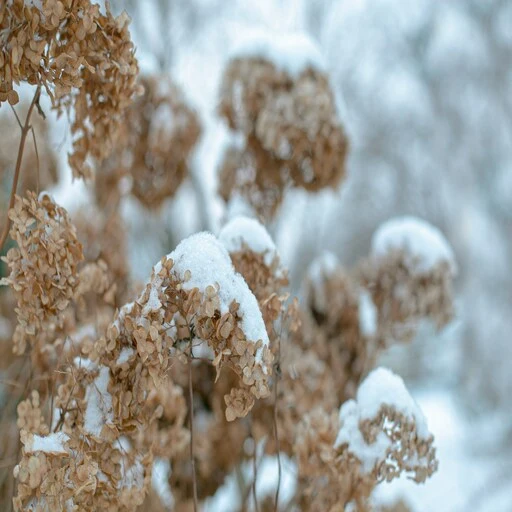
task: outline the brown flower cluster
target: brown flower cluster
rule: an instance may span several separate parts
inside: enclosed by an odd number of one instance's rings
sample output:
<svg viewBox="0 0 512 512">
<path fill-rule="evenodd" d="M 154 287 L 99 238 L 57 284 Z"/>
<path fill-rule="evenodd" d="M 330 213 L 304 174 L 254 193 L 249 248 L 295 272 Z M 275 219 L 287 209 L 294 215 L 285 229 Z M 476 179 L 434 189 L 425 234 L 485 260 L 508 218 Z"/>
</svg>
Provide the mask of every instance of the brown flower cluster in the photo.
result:
<svg viewBox="0 0 512 512">
<path fill-rule="evenodd" d="M 12 224 L 10 235 L 18 246 L 9 250 L 4 260 L 10 268 L 10 275 L 2 280 L 1 284 L 10 285 L 17 299 L 16 313 L 18 318 L 18 323 L 13 340 L 15 353 L 24 354 L 27 342 L 34 343 L 41 332 L 53 330 L 62 320 L 63 313 L 67 308 L 75 295 L 79 282 L 77 276 L 77 267 L 83 258 L 82 247 L 77 239 L 76 231 L 64 209 L 54 203 L 48 194 L 41 194 L 39 200 L 34 193 L 29 192 L 28 197 L 23 199 L 18 196 L 14 207 L 9 213 Z"/>
<path fill-rule="evenodd" d="M 0 4 L 0 102 L 8 101 L 12 106 L 18 102 L 18 95 L 13 86 L 21 82 L 43 86 L 51 98 L 53 106 L 60 113 L 73 107 L 74 115 L 71 130 L 75 137 L 69 161 L 75 176 L 89 177 L 92 173 L 90 159 L 103 160 L 110 152 L 117 137 L 124 111 L 138 91 L 136 83 L 138 67 L 128 29 L 129 19 L 125 12 L 117 18 L 112 15 L 107 2 L 106 12 L 102 13 L 98 4 L 94 4 L 89 0 L 42 0 L 38 2 L 28 3 L 23 0 L 13 0 Z"/>
<path fill-rule="evenodd" d="M 242 55 L 233 57 L 225 70 L 220 95 L 220 113 L 227 121 L 231 129 L 242 134 L 244 143 L 241 148 L 228 148 L 220 173 L 220 192 L 225 201 L 237 194 L 242 195 L 259 214 L 270 217 L 280 204 L 285 188 L 292 186 L 314 191 L 327 187 L 336 187 L 345 173 L 345 160 L 348 148 L 348 143 L 337 113 L 335 101 L 327 76 L 310 63 L 296 76 L 282 69 L 269 58 Z"/>
<path fill-rule="evenodd" d="M 344 511 L 348 505 L 359 512 L 373 510 L 368 498 L 375 486 L 384 481 L 389 482 L 406 472 L 417 483 L 422 483 L 438 469 L 432 435 L 428 432 L 423 415 L 407 392 L 400 378 L 379 367 L 359 387 L 357 401 L 349 400 L 340 408 L 339 419 L 334 413 L 328 414 L 322 409 L 314 410 L 305 416 L 299 427 L 295 446 L 299 473 L 299 501 L 303 509 L 311 510 Z"/>
<path fill-rule="evenodd" d="M 254 298 L 255 311 L 244 309 L 248 317 L 243 317 L 240 312 L 247 304 L 248 287 L 240 278 L 234 278 L 241 296 L 241 304 L 233 300 L 226 312 L 222 312 L 228 291 L 221 287 L 236 276 L 227 255 L 212 235 L 197 235 L 182 244 L 155 267 L 151 279 L 135 302 L 125 305 L 116 316 L 104 336 L 96 339 L 85 336 L 80 343 L 80 354 L 63 374 L 54 403 L 57 409 L 54 432 L 32 441 L 36 431 L 28 427 L 22 432 L 23 456 L 16 473 L 32 475 L 38 486 L 26 485 L 25 477 L 20 483 L 17 500 L 18 510 L 28 510 L 33 502 L 62 507 L 68 502 L 79 510 L 95 510 L 114 502 L 117 510 L 132 510 L 142 503 L 147 493 L 153 455 L 184 461 L 184 448 L 189 444 L 189 434 L 184 426 L 187 410 L 181 386 L 170 384 L 167 376 L 174 358 L 188 365 L 193 364 L 198 350 L 212 351 L 210 362 L 218 374 L 223 366 L 229 366 L 236 377 L 233 387 L 225 390 L 226 417 L 228 421 L 248 414 L 256 399 L 267 397 L 272 368 L 272 353 L 262 340 L 247 340 L 246 332 L 254 332 L 254 321 L 264 333 L 264 324 Z M 206 269 L 199 266 L 192 250 L 199 244 L 211 255 L 220 257 L 217 280 L 221 285 L 192 286 Z M 48 452 L 47 447 L 58 437 L 62 442 L 57 453 Z M 211 453 L 203 462 L 214 460 Z M 233 277 L 222 275 L 230 269 Z M 38 462 L 30 462 L 35 456 Z"/>
<path fill-rule="evenodd" d="M 358 278 L 371 294 L 379 313 L 379 338 L 384 346 L 395 341 L 409 341 L 415 336 L 419 323 L 423 319 L 428 319 L 440 330 L 453 318 L 453 282 L 457 272 L 457 268 L 452 250 L 440 230 L 416 217 L 399 217 L 387 221 L 380 226 L 373 235 L 371 256 L 361 263 L 358 273 Z"/>
<path fill-rule="evenodd" d="M 110 158 L 106 160 L 96 179 L 96 194 L 100 205 L 118 201 L 123 178 L 127 178 L 131 184 L 131 192 L 146 208 L 157 209 L 165 199 L 172 197 L 188 174 L 190 154 L 200 135 L 201 130 L 197 114 L 187 105 L 181 91 L 166 76 L 149 76 L 139 79 L 145 93 L 127 110 L 120 140 Z"/>
<path fill-rule="evenodd" d="M 269 337 L 275 337 L 274 323 L 282 312 L 284 302 L 287 298 L 285 291 L 289 283 L 286 269 L 282 265 L 275 246 L 265 227 L 256 220 L 241 215 L 228 221 L 219 234 L 219 238 L 229 252 L 235 270 L 241 274 L 258 301 L 265 323 Z"/>
<path fill-rule="evenodd" d="M 96 443 L 93 439 L 82 436 L 72 430 L 69 435 L 62 430 L 50 433 L 47 425 L 43 422 L 38 429 L 31 425 L 33 418 L 40 417 L 38 398 L 35 394 L 32 401 L 28 400 L 20 404 L 18 413 L 23 447 L 21 460 L 14 470 L 18 483 L 18 494 L 14 500 L 14 509 L 18 511 L 37 510 L 43 512 L 58 510 L 96 510 L 100 507 L 106 510 L 134 510 L 135 506 L 142 502 L 149 479 L 151 457 L 134 454 L 127 440 L 114 443 Z M 76 407 L 85 405 L 84 400 L 77 400 L 72 404 Z"/>
<path fill-rule="evenodd" d="M 454 313 L 453 296 L 453 272 L 448 262 L 442 260 L 432 268 L 418 273 L 408 262 L 408 257 L 404 251 L 392 251 L 385 257 L 381 259 L 371 258 L 360 265 L 359 278 L 372 295 L 372 299 L 379 312 L 379 338 L 382 344 L 386 346 L 393 342 L 410 342 L 416 334 L 421 319 L 428 319 L 439 329 L 447 325 L 453 318 Z"/>
</svg>

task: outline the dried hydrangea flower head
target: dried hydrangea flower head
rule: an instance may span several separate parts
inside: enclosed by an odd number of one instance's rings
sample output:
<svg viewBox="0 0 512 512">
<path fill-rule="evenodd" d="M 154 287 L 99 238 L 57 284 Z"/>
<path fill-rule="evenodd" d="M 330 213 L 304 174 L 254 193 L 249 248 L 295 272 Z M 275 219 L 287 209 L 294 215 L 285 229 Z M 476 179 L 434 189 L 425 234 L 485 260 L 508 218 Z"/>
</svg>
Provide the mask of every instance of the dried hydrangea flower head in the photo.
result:
<svg viewBox="0 0 512 512">
<path fill-rule="evenodd" d="M 375 232 L 372 241 L 371 257 L 362 265 L 359 273 L 361 282 L 370 292 L 379 314 L 379 336 L 386 345 L 393 341 L 409 341 L 414 337 L 420 320 L 424 318 L 432 321 L 439 329 L 449 323 L 453 316 L 453 280 L 456 275 L 457 269 L 453 252 L 442 233 L 435 227 L 420 219 L 412 217 L 390 219 Z"/>
<path fill-rule="evenodd" d="M 22 0 L 3 1 L 0 7 L 0 103 L 6 101 L 12 105 L 18 102 L 18 96 L 13 85 L 22 82 L 43 86 L 51 98 L 53 107 L 60 113 L 73 107 L 74 117 L 71 129 L 74 136 L 73 149 L 69 159 L 74 175 L 88 177 L 92 174 L 90 159 L 101 161 L 109 154 L 116 140 L 124 111 L 138 92 L 136 81 L 138 67 L 128 29 L 129 19 L 125 12 L 116 18 L 112 15 L 107 1 L 105 13 L 101 12 L 99 4 L 94 4 L 89 0 L 43 0 L 36 2 L 26 2 Z"/>
<path fill-rule="evenodd" d="M 286 187 L 293 186 L 315 191 L 325 187 L 336 187 L 345 173 L 345 161 L 348 145 L 337 111 L 335 99 L 325 72 L 325 65 L 318 49 L 306 36 L 295 34 L 278 37 L 258 31 L 245 38 L 233 51 L 225 72 L 221 88 L 220 113 L 228 122 L 230 128 L 242 134 L 245 142 L 241 150 L 234 149 L 228 152 L 221 173 L 221 195 L 228 198 L 235 192 L 245 195 L 254 207 L 260 207 L 255 201 L 259 192 L 269 200 L 272 196 L 275 203 L 270 205 L 271 212 L 275 211 Z"/>
<path fill-rule="evenodd" d="M 13 472 L 18 481 L 17 494 L 13 501 L 15 511 L 26 512 L 36 510 L 46 512 L 57 510 L 81 510 L 89 512 L 101 508 L 108 510 L 133 511 L 143 501 L 145 490 L 149 483 L 149 456 L 143 457 L 135 453 L 127 439 L 121 439 L 113 443 L 96 443 L 79 435 L 78 431 L 71 429 L 68 434 L 62 430 L 50 433 L 47 425 L 43 423 L 39 431 L 26 422 L 27 414 L 35 418 L 40 412 L 39 405 L 34 398 L 21 403 L 19 409 L 19 416 L 24 425 L 21 430 L 22 458 Z M 106 391 L 99 376 L 94 383 L 98 385 L 97 395 Z M 83 405 L 82 401 L 74 401 L 75 406 Z"/>
<path fill-rule="evenodd" d="M 385 481 L 389 482 L 405 473 L 417 483 L 422 483 L 436 471 L 438 464 L 433 446 L 433 437 L 429 432 L 425 417 L 417 404 L 408 392 L 401 378 L 385 368 L 378 368 L 371 372 L 358 389 L 356 400 L 348 400 L 340 409 L 340 429 L 336 438 L 337 462 L 341 467 L 349 467 L 355 462 L 359 465 L 358 470 L 362 477 L 369 476 L 379 483 Z"/>
<path fill-rule="evenodd" d="M 23 196 L 29 191 L 38 192 L 38 188 L 46 190 L 56 183 L 58 178 L 57 156 L 52 146 L 48 126 L 39 116 L 33 116 L 30 121 L 34 130 L 37 144 L 37 151 L 31 136 L 25 147 L 21 166 L 20 179 L 17 190 L 19 194 Z M 2 128 L 2 136 L 0 140 L 0 182 L 11 182 L 15 167 L 17 154 L 13 149 L 19 145 L 20 130 L 15 117 L 9 110 L 3 108 L 0 112 L 0 124 Z M 0 187 L 0 205 L 8 205 L 9 200 L 7 188 Z M 20 118 L 26 118 L 27 105 L 22 105 L 18 110 Z M 0 214 L 2 218 L 6 217 L 7 211 L 1 206 Z"/>
<path fill-rule="evenodd" d="M 308 270 L 303 287 L 302 329 L 296 333 L 295 338 L 304 348 L 314 350 L 319 358 L 327 365 L 335 380 L 339 404 L 353 396 L 361 380 L 374 364 L 378 353 L 377 336 L 378 324 L 377 311 L 371 297 L 341 265 L 334 254 L 326 252 L 313 261 Z"/>
<path fill-rule="evenodd" d="M 14 337 L 14 351 L 19 354 L 24 354 L 27 339 L 34 341 L 41 332 L 59 324 L 66 309 L 75 295 L 78 286 L 77 267 L 83 258 L 81 243 L 77 241 L 76 231 L 64 209 L 56 204 L 48 194 L 43 193 L 38 197 L 30 191 L 27 198 L 16 197 L 15 207 L 8 213 L 12 223 L 10 234 L 17 246 L 9 250 L 4 260 L 10 268 L 10 275 L 0 282 L 11 287 L 17 299 L 17 309 L 18 324 Z"/>
<path fill-rule="evenodd" d="M 101 205 L 110 199 L 104 195 L 111 192 L 112 186 L 119 188 L 122 184 L 114 182 L 126 175 L 131 183 L 131 192 L 146 208 L 158 208 L 165 199 L 172 197 L 188 174 L 190 155 L 200 135 L 201 130 L 197 113 L 188 106 L 182 93 L 174 83 L 166 76 L 146 76 L 139 80 L 144 89 L 144 94 L 134 102 L 127 112 L 121 140 L 99 174 L 96 184 L 96 193 Z M 107 181 L 113 181 L 109 186 L 105 186 Z"/>
<path fill-rule="evenodd" d="M 423 482 L 437 470 L 437 463 L 433 441 L 422 412 L 407 390 L 401 378 L 384 368 L 378 368 L 369 374 L 359 387 L 356 399 L 347 401 L 340 409 L 338 422 L 321 411 L 309 414 L 302 423 L 296 446 L 299 469 L 299 479 L 303 480 L 302 504 L 313 503 L 318 500 L 326 505 L 325 510 L 336 510 L 335 503 L 355 506 L 355 510 L 370 510 L 368 499 L 374 487 L 384 481 L 390 481 L 404 473 L 418 483 Z"/>
</svg>

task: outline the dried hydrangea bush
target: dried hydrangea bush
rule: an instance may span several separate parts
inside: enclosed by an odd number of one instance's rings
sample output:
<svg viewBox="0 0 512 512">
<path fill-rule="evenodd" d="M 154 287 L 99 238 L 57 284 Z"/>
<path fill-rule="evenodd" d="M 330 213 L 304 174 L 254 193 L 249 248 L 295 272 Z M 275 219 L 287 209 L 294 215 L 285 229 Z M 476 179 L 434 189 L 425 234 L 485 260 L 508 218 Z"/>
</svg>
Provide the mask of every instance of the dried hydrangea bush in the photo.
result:
<svg viewBox="0 0 512 512">
<path fill-rule="evenodd" d="M 276 211 L 287 188 L 296 186 L 313 192 L 326 187 L 336 188 L 345 174 L 345 160 L 348 148 L 348 143 L 340 121 L 334 97 L 318 51 L 312 42 L 303 36 L 284 36 L 280 39 L 274 35 L 257 34 L 250 37 L 234 50 L 225 70 L 221 87 L 219 111 L 231 129 L 240 135 L 241 144 L 227 149 L 220 171 L 220 194 L 226 201 L 239 194 L 264 218 L 271 218 Z"/>
<path fill-rule="evenodd" d="M 353 335 L 362 343 L 375 338 L 380 320 L 376 306 L 371 323 L 364 303 L 351 287 L 363 293 L 330 255 L 313 264 L 306 282 L 307 311 L 286 305 L 287 278 L 272 240 L 258 220 L 238 216 L 227 223 L 217 237 L 203 233 L 190 237 L 154 267 L 151 278 L 135 301 L 124 305 L 106 328 L 74 335 L 73 345 L 62 347 L 71 362 L 62 366 L 56 386 L 51 426 L 41 410 L 44 403 L 36 391 L 18 407 L 18 425 L 22 442 L 21 459 L 14 471 L 18 482 L 15 510 L 31 510 L 35 503 L 43 510 L 64 509 L 93 510 L 115 504 L 116 510 L 134 510 L 138 506 L 170 499 L 167 491 L 161 498 L 152 484 L 154 467 L 168 467 L 164 483 L 176 507 L 193 507 L 192 488 L 199 485 L 199 501 L 215 494 L 227 476 L 252 455 L 243 448 L 247 439 L 264 441 L 266 454 L 286 453 L 297 461 L 299 483 L 293 501 L 305 510 L 340 510 L 340 503 L 361 510 L 370 510 L 369 498 L 374 487 L 405 472 L 421 483 L 437 469 L 433 441 L 424 419 L 399 377 L 379 368 L 360 383 L 366 371 L 339 364 L 353 348 L 343 340 Z M 197 470 L 190 473 L 191 415 L 196 416 L 194 455 Z M 307 338 L 311 318 L 325 337 Z M 370 366 L 375 358 L 369 354 L 370 343 L 358 356 Z M 192 383 L 193 401 L 187 400 L 187 371 Z M 357 394 L 348 390 L 347 381 L 357 388 Z M 325 350 L 328 344 L 339 347 L 334 351 Z M 50 225 L 53 219 L 42 217 Z"/>
<path fill-rule="evenodd" d="M 161 448 L 165 454 L 165 439 L 180 438 L 182 447 L 188 436 L 183 429 L 185 402 L 181 400 L 181 412 L 172 412 L 181 393 L 154 395 L 159 388 L 166 385 L 166 375 L 173 358 L 194 357 L 194 349 L 202 344 L 211 352 L 211 363 L 218 373 L 226 365 L 238 375 L 238 381 L 224 398 L 226 406 L 225 414 L 228 421 L 247 415 L 255 400 L 269 395 L 268 383 L 272 370 L 272 358 L 264 323 L 256 299 L 241 276 L 235 273 L 227 252 L 212 235 L 200 234 L 183 241 L 177 249 L 155 266 L 151 279 L 138 299 L 122 308 L 108 329 L 105 338 L 81 345 L 82 356 L 75 359 L 72 366 L 64 375 L 64 382 L 59 386 L 55 403 L 61 419 L 51 437 L 60 433 L 65 442 L 59 452 L 58 463 L 46 465 L 48 452 L 42 450 L 42 472 L 36 467 L 38 485 L 26 487 L 24 479 L 18 488 L 18 509 L 25 510 L 33 500 L 59 499 L 59 506 L 68 501 L 82 510 L 91 510 L 119 497 L 119 481 L 130 480 L 121 496 L 121 510 L 130 510 L 144 500 L 146 486 L 144 482 L 150 476 L 151 446 L 160 438 Z M 26 442 L 34 432 L 22 430 L 23 458 L 16 470 L 18 474 L 32 460 L 33 446 Z M 73 493 L 81 478 L 76 469 L 77 462 L 86 467 L 87 482 L 82 482 L 86 487 L 79 496 Z M 171 421 L 155 431 L 151 424 L 166 415 Z M 58 491 L 58 498 L 46 489 L 50 482 Z M 119 443 L 127 444 L 126 455 L 119 447 Z M 217 276 L 217 286 L 212 280 L 211 275 Z M 49 442 L 52 438 L 44 437 L 43 442 Z M 70 454 L 80 447 L 81 452 Z"/>
<path fill-rule="evenodd" d="M 203 232 L 188 237 L 154 266 L 147 282 L 139 287 L 131 281 L 120 199 L 130 192 L 148 209 L 155 209 L 175 194 L 189 172 L 190 159 L 201 132 L 198 117 L 168 76 L 139 77 L 126 14 L 116 17 L 87 0 L 8 1 L 0 5 L 0 102 L 18 103 L 16 86 L 23 81 L 38 87 L 31 108 L 37 108 L 40 88 L 49 94 L 56 111 L 71 113 L 74 141 L 70 162 L 74 175 L 89 177 L 95 168 L 94 203 L 70 215 L 47 194 L 18 196 L 9 214 L 14 245 L 4 258 L 9 271 L 0 298 L 1 353 L 18 387 L 10 391 L 1 429 L 0 453 L 16 462 L 0 470 L 0 491 L 18 511 L 198 510 L 232 478 L 238 477 L 239 510 L 371 511 L 371 495 L 376 486 L 404 474 L 421 484 L 437 469 L 433 438 L 418 407 L 397 375 L 375 366 L 379 353 L 393 343 L 413 339 L 419 323 L 427 319 L 442 328 L 453 316 L 452 282 L 457 271 L 451 250 L 439 231 L 417 219 L 398 219 L 384 224 L 375 234 L 370 255 L 354 269 L 343 269 L 332 255 L 321 256 L 308 270 L 299 300 L 290 298 L 288 273 L 266 228 L 255 217 L 233 216 L 215 235 Z M 228 148 L 220 175 L 221 195 L 228 202 L 243 199 L 259 217 L 269 220 L 276 212 L 288 187 L 311 191 L 338 186 L 344 176 L 347 142 L 328 77 L 317 48 L 301 35 L 271 39 L 259 33 L 234 50 L 223 76 L 219 112 L 242 142 Z M 282 472 L 284 456 L 295 467 L 293 491 L 285 504 L 279 496 L 281 477 L 273 495 L 257 496 L 258 466 L 273 456 Z M 34 190 L 34 167 L 43 167 L 40 186 L 51 183 L 54 162 L 42 126 L 39 139 L 43 148 L 37 157 L 26 147 L 22 189 Z M 248 464 L 253 467 L 252 476 L 244 476 Z M 22 143 L 31 118 L 28 113 Z"/>
</svg>

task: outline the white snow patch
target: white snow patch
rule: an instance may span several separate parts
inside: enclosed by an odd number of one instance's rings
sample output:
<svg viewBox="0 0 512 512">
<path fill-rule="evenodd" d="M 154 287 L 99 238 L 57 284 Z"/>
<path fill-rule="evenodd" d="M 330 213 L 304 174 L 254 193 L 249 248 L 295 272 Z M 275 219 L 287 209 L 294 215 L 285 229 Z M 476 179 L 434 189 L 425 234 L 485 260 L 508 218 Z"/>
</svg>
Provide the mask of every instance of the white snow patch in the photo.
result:
<svg viewBox="0 0 512 512">
<path fill-rule="evenodd" d="M 293 33 L 279 34 L 259 29 L 247 31 L 230 53 L 230 58 L 262 58 L 271 62 L 279 69 L 285 72 L 294 79 L 309 67 L 324 73 L 327 67 L 323 56 L 319 48 L 311 38 L 302 33 Z"/>
<path fill-rule="evenodd" d="M 86 358 L 80 357 L 75 357 L 73 361 L 75 367 L 80 368 L 82 368 L 88 371 L 93 371 L 97 368 L 97 364 L 94 362 Z"/>
<path fill-rule="evenodd" d="M 119 356 L 116 362 L 117 365 L 121 365 L 127 362 L 133 356 L 135 352 L 133 348 L 131 347 L 124 347 L 121 351 Z"/>
<path fill-rule="evenodd" d="M 107 423 L 112 423 L 113 419 L 112 404 L 112 397 L 108 391 L 108 386 L 110 379 L 110 371 L 108 367 L 102 366 L 94 382 L 87 387 L 85 400 L 87 404 L 84 419 L 84 430 L 89 433 L 97 437 L 101 436 L 102 427 Z"/>
<path fill-rule="evenodd" d="M 376 307 L 369 292 L 362 290 L 359 295 L 359 328 L 363 336 L 370 337 L 375 336 L 377 332 L 378 320 L 378 312 Z"/>
<path fill-rule="evenodd" d="M 32 442 L 25 445 L 25 451 L 28 453 L 37 452 L 39 451 L 51 454 L 67 454 L 68 450 L 64 445 L 70 438 L 63 432 L 58 432 L 54 433 L 51 433 L 45 436 L 33 435 Z"/>
<path fill-rule="evenodd" d="M 121 469 L 121 478 L 117 485 L 118 489 L 127 488 L 134 488 L 132 487 L 142 488 L 144 484 L 144 468 L 141 462 L 141 456 L 137 456 L 133 464 L 127 467 L 127 462 L 126 457 L 122 457 L 120 461 Z"/>
<path fill-rule="evenodd" d="M 157 286 L 153 286 L 151 287 L 147 303 L 144 305 L 143 312 L 144 315 L 147 315 L 148 313 L 156 311 L 160 309 L 162 305 L 158 297 L 158 288 L 160 284 L 159 282 Z"/>
<path fill-rule="evenodd" d="M 157 457 L 154 461 L 153 466 L 151 483 L 153 488 L 159 497 L 161 502 L 167 509 L 171 510 L 174 506 L 174 499 L 169 482 L 169 477 L 171 473 L 171 468 L 169 460 Z"/>
<path fill-rule="evenodd" d="M 183 289 L 188 290 L 198 288 L 203 294 L 208 286 L 217 286 L 219 296 L 221 313 L 227 313 L 230 305 L 234 300 L 240 305 L 239 310 L 242 317 L 241 327 L 247 339 L 254 342 L 260 340 L 268 347 L 269 341 L 264 322 L 257 301 L 242 276 L 235 271 L 228 253 L 224 246 L 210 233 L 202 232 L 191 236 L 181 242 L 178 246 L 168 257 L 174 261 L 173 271 L 183 282 Z M 262 361 L 262 349 L 256 351 L 256 361 Z M 161 269 L 160 261 L 154 268 L 155 276 Z"/>
<path fill-rule="evenodd" d="M 266 228 L 256 219 L 243 216 L 239 216 L 230 220 L 221 230 L 218 236 L 219 239 L 229 253 L 236 252 L 242 250 L 244 242 L 253 252 L 260 254 L 264 254 L 264 261 L 269 267 L 277 254 L 276 247 Z"/>
<path fill-rule="evenodd" d="M 256 215 L 254 208 L 249 204 L 246 198 L 235 192 L 230 198 L 225 208 L 225 217 L 228 219 L 232 219 L 239 216 L 246 216 L 251 217 Z"/>
<path fill-rule="evenodd" d="M 172 135 L 175 128 L 174 117 L 172 109 L 170 104 L 164 102 L 159 105 L 153 114 L 148 137 L 154 143 L 158 143 L 162 133 L 168 137 Z"/>
<path fill-rule="evenodd" d="M 375 418 L 378 414 L 381 406 L 386 405 L 391 406 L 411 421 L 414 421 L 419 438 L 426 440 L 430 435 L 425 417 L 417 404 L 408 392 L 402 379 L 386 368 L 377 368 L 370 373 L 358 388 L 356 400 L 349 400 L 342 405 L 339 416 L 341 425 L 335 444 L 335 448 L 348 443 L 348 449 L 361 461 L 364 472 L 370 472 L 378 461 L 385 459 L 387 450 L 391 445 L 391 440 L 381 431 L 373 444 L 366 444 L 359 426 L 362 421 Z"/>
<path fill-rule="evenodd" d="M 372 255 L 377 258 L 381 258 L 396 250 L 405 252 L 410 258 L 410 268 L 421 272 L 428 272 L 440 262 L 447 262 L 453 275 L 457 274 L 457 267 L 453 251 L 446 239 L 439 229 L 420 219 L 410 216 L 391 219 L 381 225 L 374 234 L 372 238 Z"/>
</svg>

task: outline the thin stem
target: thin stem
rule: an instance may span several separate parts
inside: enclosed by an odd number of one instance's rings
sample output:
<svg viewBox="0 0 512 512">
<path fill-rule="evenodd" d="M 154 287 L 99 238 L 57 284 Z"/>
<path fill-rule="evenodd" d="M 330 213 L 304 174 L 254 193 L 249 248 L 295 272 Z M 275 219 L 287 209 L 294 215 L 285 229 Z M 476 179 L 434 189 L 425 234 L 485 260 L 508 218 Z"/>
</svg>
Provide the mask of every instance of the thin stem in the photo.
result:
<svg viewBox="0 0 512 512">
<path fill-rule="evenodd" d="M 193 407 L 193 395 L 192 372 L 192 337 L 190 340 L 190 352 L 188 360 L 188 376 L 189 398 L 189 417 L 190 439 L 190 455 L 192 471 L 193 485 L 194 512 L 198 512 L 197 487 L 197 483 L 195 463 L 194 452 L 194 423 L 193 418 L 194 414 Z"/>
<path fill-rule="evenodd" d="M 33 140 L 36 158 L 37 166 L 37 189 L 36 191 L 39 196 L 40 188 L 40 162 L 38 150 L 35 133 L 33 126 L 31 126 L 30 131 L 31 131 Z"/>
<path fill-rule="evenodd" d="M 21 136 L 13 181 L 13 185 L 11 191 L 6 223 L 0 238 L 0 249 L 2 248 L 7 238 L 10 228 L 10 221 L 8 213 L 13 207 L 14 205 L 21 168 L 26 139 L 31 127 L 30 120 L 34 107 L 38 103 L 41 92 L 41 86 L 38 85 L 27 114 L 24 124 L 21 129 Z"/>
<path fill-rule="evenodd" d="M 278 384 L 280 375 L 280 360 L 281 340 L 281 336 L 279 336 L 278 343 L 277 358 L 275 371 L 276 379 L 275 377 L 274 394 L 273 421 L 275 442 L 276 444 L 276 453 L 278 465 L 278 479 L 277 486 L 275 494 L 274 512 L 278 512 L 279 495 L 282 475 L 282 471 L 280 455 L 280 448 L 278 428 L 277 415 L 278 388 Z"/>
<path fill-rule="evenodd" d="M 11 108 L 14 114 L 18 124 L 21 130 L 23 130 L 23 124 L 22 124 L 20 119 L 14 107 L 15 106 L 10 105 Z"/>
</svg>

